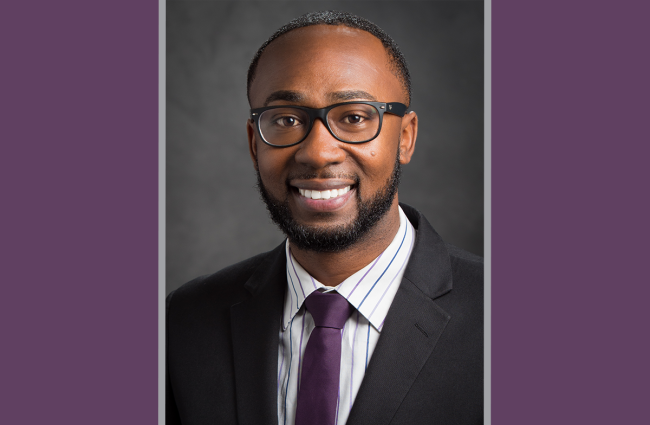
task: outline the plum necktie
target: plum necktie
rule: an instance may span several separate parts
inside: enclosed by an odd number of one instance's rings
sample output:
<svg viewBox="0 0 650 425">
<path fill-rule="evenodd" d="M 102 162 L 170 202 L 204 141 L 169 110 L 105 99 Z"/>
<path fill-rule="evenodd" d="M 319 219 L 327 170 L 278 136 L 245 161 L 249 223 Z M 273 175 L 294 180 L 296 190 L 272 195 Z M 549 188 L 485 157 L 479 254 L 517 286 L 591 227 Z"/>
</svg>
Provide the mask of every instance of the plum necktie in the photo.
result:
<svg viewBox="0 0 650 425">
<path fill-rule="evenodd" d="M 335 425 L 336 409 L 338 395 L 341 354 L 341 330 L 354 309 L 343 296 L 335 292 L 325 293 L 315 291 L 305 299 L 306 307 L 314 319 L 315 327 L 310 336 L 305 350 L 298 396 L 295 425 Z"/>
</svg>

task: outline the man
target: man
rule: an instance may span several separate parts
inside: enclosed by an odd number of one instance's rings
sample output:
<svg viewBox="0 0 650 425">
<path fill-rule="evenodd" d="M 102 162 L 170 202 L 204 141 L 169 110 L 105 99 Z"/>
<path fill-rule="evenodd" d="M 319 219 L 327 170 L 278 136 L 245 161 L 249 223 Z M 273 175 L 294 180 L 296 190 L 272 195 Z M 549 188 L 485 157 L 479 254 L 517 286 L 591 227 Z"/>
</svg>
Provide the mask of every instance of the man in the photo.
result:
<svg viewBox="0 0 650 425">
<path fill-rule="evenodd" d="M 319 12 L 298 18 L 276 32 L 259 50 L 249 69 L 248 90 L 251 113 L 247 126 L 250 153 L 258 178 L 259 189 L 272 218 L 287 236 L 287 241 L 275 249 L 186 284 L 168 296 L 168 380 L 167 423 L 316 424 L 483 423 L 482 259 L 444 243 L 420 213 L 405 205 L 399 206 L 397 192 L 401 165 L 409 162 L 414 152 L 418 123 L 417 114 L 407 111 L 410 100 L 410 79 L 404 58 L 392 40 L 382 30 L 364 19 L 341 12 Z"/>
</svg>

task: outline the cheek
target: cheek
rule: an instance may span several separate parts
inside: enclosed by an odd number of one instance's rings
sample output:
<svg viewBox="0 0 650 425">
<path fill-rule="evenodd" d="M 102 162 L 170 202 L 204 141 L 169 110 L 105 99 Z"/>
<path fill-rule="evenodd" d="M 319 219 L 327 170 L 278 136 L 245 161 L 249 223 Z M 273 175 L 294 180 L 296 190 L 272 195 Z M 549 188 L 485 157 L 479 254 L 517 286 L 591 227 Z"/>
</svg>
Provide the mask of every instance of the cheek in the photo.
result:
<svg viewBox="0 0 650 425">
<path fill-rule="evenodd" d="M 283 175 L 283 170 L 287 170 L 287 165 L 290 158 L 289 152 L 284 152 L 282 149 L 275 149 L 272 150 L 265 147 L 258 150 L 257 161 L 257 165 L 264 184 L 268 187 L 276 187 L 285 185 L 286 176 Z"/>
<path fill-rule="evenodd" d="M 389 140 L 384 140 L 377 143 L 364 147 L 363 152 L 359 152 L 358 158 L 359 167 L 362 173 L 361 178 L 361 197 L 373 194 L 380 188 L 384 186 L 389 179 L 393 171 L 397 152 L 397 147 L 392 145 Z"/>
<path fill-rule="evenodd" d="M 386 185 L 392 174 L 394 169 L 395 161 L 395 155 L 391 152 L 386 152 L 381 162 L 378 162 L 373 169 L 374 173 L 373 180 L 373 187 L 375 190 Z"/>
<path fill-rule="evenodd" d="M 368 176 L 374 179 L 379 179 L 381 184 L 384 184 L 392 172 L 394 167 L 399 145 L 399 131 L 395 126 L 385 125 L 379 137 L 365 145 L 360 146 L 359 157 L 361 162 L 361 166 L 365 171 Z"/>
</svg>

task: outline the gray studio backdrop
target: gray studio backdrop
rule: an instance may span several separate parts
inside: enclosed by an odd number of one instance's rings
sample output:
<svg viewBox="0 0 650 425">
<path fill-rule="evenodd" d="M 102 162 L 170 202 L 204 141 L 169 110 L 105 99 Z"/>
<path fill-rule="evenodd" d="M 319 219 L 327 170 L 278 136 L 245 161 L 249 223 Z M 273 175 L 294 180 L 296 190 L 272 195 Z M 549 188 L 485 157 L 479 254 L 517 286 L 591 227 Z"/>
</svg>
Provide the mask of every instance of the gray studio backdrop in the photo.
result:
<svg viewBox="0 0 650 425">
<path fill-rule="evenodd" d="M 311 11 L 337 9 L 360 15 L 380 26 L 398 43 L 408 62 L 412 76 L 413 94 L 411 108 L 418 113 L 420 124 L 415 153 L 411 163 L 404 167 L 398 199 L 419 209 L 446 241 L 479 255 L 483 255 L 483 3 L 474 1 L 441 2 L 437 1 L 284 1 L 246 2 L 224 1 L 179 2 L 167 1 L 167 67 L 166 182 L 167 188 L 166 279 L 168 292 L 197 276 L 214 272 L 224 267 L 273 248 L 283 241 L 283 236 L 270 221 L 256 190 L 254 169 L 249 156 L 245 128 L 249 108 L 246 97 L 246 72 L 251 59 L 258 48 L 275 30 L 295 17 Z"/>
</svg>

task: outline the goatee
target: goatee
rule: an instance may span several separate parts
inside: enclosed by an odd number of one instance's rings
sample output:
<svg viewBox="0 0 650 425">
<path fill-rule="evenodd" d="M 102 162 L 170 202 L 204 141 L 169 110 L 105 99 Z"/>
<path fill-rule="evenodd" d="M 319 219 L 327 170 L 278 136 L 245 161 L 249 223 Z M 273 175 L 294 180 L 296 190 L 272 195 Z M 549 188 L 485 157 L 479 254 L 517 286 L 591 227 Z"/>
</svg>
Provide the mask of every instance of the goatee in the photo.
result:
<svg viewBox="0 0 650 425">
<path fill-rule="evenodd" d="M 281 201 L 273 197 L 265 188 L 258 170 L 257 173 L 257 187 L 269 213 L 272 220 L 298 249 L 330 253 L 343 251 L 361 240 L 370 230 L 390 209 L 398 189 L 401 172 L 399 149 L 392 173 L 385 185 L 381 188 L 369 199 L 365 201 L 361 200 L 359 187 L 360 183 L 358 177 L 356 178 L 357 216 L 350 224 L 323 228 L 318 226 L 312 226 L 300 224 L 294 219 L 289 206 L 288 200 Z"/>
</svg>

